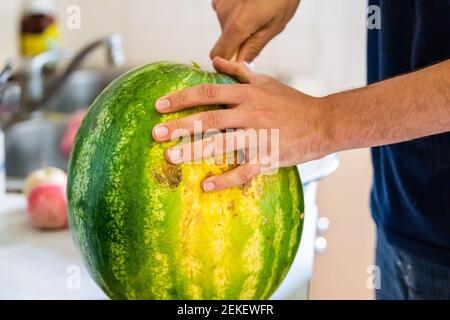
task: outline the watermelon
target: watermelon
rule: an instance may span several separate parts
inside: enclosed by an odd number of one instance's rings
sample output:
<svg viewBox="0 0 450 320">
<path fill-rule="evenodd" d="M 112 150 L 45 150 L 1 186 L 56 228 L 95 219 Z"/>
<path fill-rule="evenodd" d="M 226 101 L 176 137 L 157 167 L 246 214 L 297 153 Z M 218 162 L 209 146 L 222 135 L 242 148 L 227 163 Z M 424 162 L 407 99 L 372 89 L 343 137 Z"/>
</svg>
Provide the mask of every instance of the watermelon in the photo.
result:
<svg viewBox="0 0 450 320">
<path fill-rule="evenodd" d="M 140 67 L 121 76 L 108 86 L 92 104 L 77 134 L 69 163 L 68 186 L 69 223 L 75 242 L 92 277 L 109 297 L 115 299 L 268 299 L 286 275 L 297 251 L 301 236 L 304 207 L 301 181 L 295 167 L 281 169 L 274 175 L 260 175 L 244 186 L 208 193 L 202 191 L 201 182 L 205 177 L 224 172 L 232 168 L 232 164 L 216 164 L 208 160 L 198 164 L 172 165 L 165 160 L 164 153 L 167 148 L 176 145 L 177 141 L 158 143 L 153 140 L 151 132 L 155 124 L 219 106 L 202 107 L 171 114 L 159 114 L 154 107 L 156 99 L 171 92 L 205 83 L 232 84 L 236 81 L 225 75 L 203 71 L 198 66 L 164 62 L 159 62 Z"/>
</svg>

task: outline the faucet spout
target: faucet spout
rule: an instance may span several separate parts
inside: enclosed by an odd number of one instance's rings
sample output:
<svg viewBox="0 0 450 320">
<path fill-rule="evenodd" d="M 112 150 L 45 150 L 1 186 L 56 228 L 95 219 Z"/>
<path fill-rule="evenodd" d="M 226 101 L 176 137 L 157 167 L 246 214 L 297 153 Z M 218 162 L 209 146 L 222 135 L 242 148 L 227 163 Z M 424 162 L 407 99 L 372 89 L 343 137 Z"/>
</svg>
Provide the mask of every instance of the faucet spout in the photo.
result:
<svg viewBox="0 0 450 320">
<path fill-rule="evenodd" d="M 94 41 L 79 51 L 65 69 L 62 74 L 51 79 L 45 89 L 43 89 L 42 72 L 43 66 L 48 62 L 66 58 L 68 53 L 67 49 L 59 49 L 46 52 L 32 59 L 28 86 L 31 99 L 35 102 L 33 107 L 35 108 L 47 101 L 60 89 L 67 79 L 82 63 L 89 55 L 92 52 L 98 47 L 105 46 L 107 50 L 107 62 L 114 66 L 122 66 L 125 61 L 122 44 L 122 37 L 118 34 L 114 33 L 104 38 Z"/>
<path fill-rule="evenodd" d="M 26 83 L 27 93 L 27 97 L 29 101 L 34 103 L 39 101 L 42 99 L 44 92 L 43 69 L 46 64 L 51 63 L 55 63 L 62 60 L 70 58 L 73 54 L 73 50 L 62 48 L 58 48 L 60 49 L 55 49 L 44 52 L 32 58 L 28 63 L 28 73 Z"/>
</svg>

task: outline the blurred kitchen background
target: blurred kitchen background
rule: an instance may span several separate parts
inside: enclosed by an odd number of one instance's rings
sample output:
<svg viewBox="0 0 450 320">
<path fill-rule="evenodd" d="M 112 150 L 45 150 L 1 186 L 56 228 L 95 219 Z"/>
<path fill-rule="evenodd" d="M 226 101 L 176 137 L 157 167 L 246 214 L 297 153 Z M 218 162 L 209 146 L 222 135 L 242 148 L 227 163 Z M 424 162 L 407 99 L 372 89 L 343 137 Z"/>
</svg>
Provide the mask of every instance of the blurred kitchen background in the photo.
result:
<svg viewBox="0 0 450 320">
<path fill-rule="evenodd" d="M 54 12 L 60 32 L 60 47 L 78 50 L 96 40 L 115 32 L 121 35 L 126 68 L 159 60 L 171 60 L 183 62 L 195 61 L 205 68 L 211 68 L 208 54 L 220 33 L 220 27 L 209 0 L 56 0 Z M 318 96 L 365 85 L 365 73 L 366 1 L 356 0 L 302 0 L 299 10 L 284 32 L 269 44 L 255 62 L 255 67 L 307 93 Z M 316 255 L 310 289 L 310 299 L 371 299 L 373 294 L 366 284 L 368 278 L 367 267 L 373 264 L 374 230 L 368 206 L 371 175 L 369 149 L 340 152 L 340 165 L 334 173 L 319 182 L 317 200 L 320 216 L 328 218 L 330 225 L 323 237 L 327 243 L 325 251 Z M 10 57 L 19 58 L 19 24 L 23 11 L 22 1 L 0 1 L 0 64 Z M 83 68 L 101 68 L 113 71 L 114 67 L 107 63 L 104 49 L 100 49 L 83 59 Z M 70 17 L 75 13 L 73 8 L 80 10 L 80 28 L 70 28 Z"/>
</svg>

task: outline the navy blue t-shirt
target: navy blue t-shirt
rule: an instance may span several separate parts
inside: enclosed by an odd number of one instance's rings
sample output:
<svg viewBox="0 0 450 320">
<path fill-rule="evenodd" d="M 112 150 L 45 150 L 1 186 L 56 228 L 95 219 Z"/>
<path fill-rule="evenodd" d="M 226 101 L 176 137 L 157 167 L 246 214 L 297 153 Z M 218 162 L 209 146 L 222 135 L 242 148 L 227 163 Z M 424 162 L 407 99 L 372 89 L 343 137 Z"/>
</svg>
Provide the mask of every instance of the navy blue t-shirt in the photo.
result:
<svg viewBox="0 0 450 320">
<path fill-rule="evenodd" d="M 371 209 L 375 222 L 391 244 L 412 254 L 450 267 L 450 133 L 444 133 L 401 143 L 372 148 L 372 157 L 374 172 L 374 179 L 371 197 Z M 381 10 L 381 29 L 368 30 L 368 82 L 371 83 L 419 69 L 450 58 L 450 0 L 369 0 L 370 4 L 379 6 Z"/>
</svg>

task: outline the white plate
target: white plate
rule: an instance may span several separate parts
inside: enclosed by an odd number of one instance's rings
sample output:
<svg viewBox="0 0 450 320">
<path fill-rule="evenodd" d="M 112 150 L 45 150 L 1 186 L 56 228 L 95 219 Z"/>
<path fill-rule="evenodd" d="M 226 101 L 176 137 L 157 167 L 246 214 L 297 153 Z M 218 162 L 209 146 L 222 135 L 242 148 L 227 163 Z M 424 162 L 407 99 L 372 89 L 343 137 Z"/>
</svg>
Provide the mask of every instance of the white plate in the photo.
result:
<svg viewBox="0 0 450 320">
<path fill-rule="evenodd" d="M 308 162 L 297 166 L 303 183 L 304 185 L 314 181 L 317 181 L 331 174 L 338 168 L 339 164 L 339 157 L 335 154 L 331 154 L 321 159 Z"/>
</svg>

